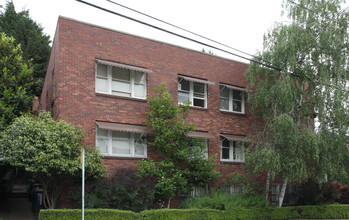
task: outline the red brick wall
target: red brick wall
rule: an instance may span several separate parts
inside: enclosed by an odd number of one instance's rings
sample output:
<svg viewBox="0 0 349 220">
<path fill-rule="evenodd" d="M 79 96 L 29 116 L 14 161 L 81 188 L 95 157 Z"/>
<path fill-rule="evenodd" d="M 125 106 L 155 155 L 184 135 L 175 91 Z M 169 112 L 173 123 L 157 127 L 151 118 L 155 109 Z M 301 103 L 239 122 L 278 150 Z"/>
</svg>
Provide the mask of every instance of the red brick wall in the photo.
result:
<svg viewBox="0 0 349 220">
<path fill-rule="evenodd" d="M 63 118 L 73 124 L 82 126 L 85 130 L 87 135 L 85 139 L 86 143 L 95 146 L 95 121 L 103 121 L 133 124 L 144 124 L 149 105 L 144 100 L 130 99 L 113 96 L 95 94 L 95 59 L 98 58 L 146 68 L 154 72 L 147 75 L 147 94 L 152 96 L 152 89 L 162 83 L 166 83 L 169 91 L 177 101 L 177 80 L 178 74 L 204 79 L 215 82 L 215 85 L 208 85 L 208 100 L 207 109 L 203 109 L 192 107 L 188 120 L 196 124 L 197 130 L 206 131 L 215 136 L 215 140 L 209 140 L 209 155 L 218 154 L 217 163 L 219 165 L 220 143 L 220 134 L 249 135 L 259 124 L 250 114 L 248 106 L 245 107 L 245 115 L 220 112 L 219 96 L 220 92 L 220 83 L 246 87 L 247 83 L 244 74 L 249 65 L 243 63 L 147 39 L 99 27 L 60 17 L 58 23 L 56 34 L 41 99 L 42 108 L 52 110 L 56 119 Z M 114 166 L 132 166 L 138 161 L 134 159 L 116 158 L 105 157 L 105 163 L 112 171 Z M 224 163 L 226 167 L 225 174 L 240 168 L 240 163 Z M 54 107 L 52 108 L 52 99 L 54 99 Z M 53 69 L 55 73 L 52 77 Z M 147 154 L 152 157 L 151 153 Z"/>
</svg>

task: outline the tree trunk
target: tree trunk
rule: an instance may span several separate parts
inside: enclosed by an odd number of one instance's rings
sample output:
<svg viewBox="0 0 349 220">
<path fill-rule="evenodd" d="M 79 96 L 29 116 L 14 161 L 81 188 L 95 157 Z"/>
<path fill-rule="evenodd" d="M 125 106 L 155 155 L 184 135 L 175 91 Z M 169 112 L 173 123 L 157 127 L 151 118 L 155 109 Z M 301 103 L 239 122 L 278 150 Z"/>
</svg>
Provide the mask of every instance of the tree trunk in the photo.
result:
<svg viewBox="0 0 349 220">
<path fill-rule="evenodd" d="M 280 192 L 278 203 L 278 207 L 282 207 L 283 202 L 285 194 L 288 181 L 287 179 L 284 179 L 283 182 Z"/>
<path fill-rule="evenodd" d="M 268 200 L 269 196 L 270 182 L 270 177 L 271 173 L 272 172 L 268 171 L 266 181 L 266 187 L 265 192 L 266 200 Z"/>
<path fill-rule="evenodd" d="M 171 199 L 168 199 L 167 209 L 170 209 L 170 203 Z"/>
</svg>

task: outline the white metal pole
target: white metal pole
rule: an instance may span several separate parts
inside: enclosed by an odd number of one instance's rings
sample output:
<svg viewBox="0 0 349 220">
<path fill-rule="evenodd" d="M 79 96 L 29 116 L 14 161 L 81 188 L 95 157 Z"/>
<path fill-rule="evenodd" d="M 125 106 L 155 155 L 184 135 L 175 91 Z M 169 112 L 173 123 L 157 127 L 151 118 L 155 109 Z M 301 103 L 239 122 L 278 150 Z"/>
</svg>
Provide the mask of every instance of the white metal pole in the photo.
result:
<svg viewBox="0 0 349 220">
<path fill-rule="evenodd" d="M 82 148 L 82 220 L 84 220 L 84 205 L 85 189 L 85 150 L 86 149 Z"/>
</svg>

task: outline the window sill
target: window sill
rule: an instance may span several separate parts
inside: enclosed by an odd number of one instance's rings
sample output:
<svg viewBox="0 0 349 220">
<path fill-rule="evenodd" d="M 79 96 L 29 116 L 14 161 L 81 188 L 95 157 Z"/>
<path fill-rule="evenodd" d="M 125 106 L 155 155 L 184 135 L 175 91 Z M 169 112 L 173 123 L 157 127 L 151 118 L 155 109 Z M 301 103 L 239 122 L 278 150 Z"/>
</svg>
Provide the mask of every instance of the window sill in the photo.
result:
<svg viewBox="0 0 349 220">
<path fill-rule="evenodd" d="M 107 159 L 118 160 L 136 160 L 147 159 L 147 157 L 130 157 L 114 156 L 103 156 L 102 154 L 103 158 L 103 159 Z"/>
<path fill-rule="evenodd" d="M 245 117 L 247 115 L 245 113 L 233 112 L 232 111 L 220 110 L 220 112 L 224 114 L 237 115 Z"/>
<path fill-rule="evenodd" d="M 233 161 L 223 160 L 225 161 L 220 160 L 221 163 L 225 163 L 230 164 L 234 163 L 235 164 L 241 164 L 245 162 L 243 161 Z"/>
<path fill-rule="evenodd" d="M 191 110 L 192 109 L 202 111 L 208 111 L 208 109 L 206 108 L 194 106 L 189 106 Z"/>
<path fill-rule="evenodd" d="M 120 99 L 134 101 L 146 103 L 147 101 L 148 100 L 144 99 L 129 97 L 117 96 L 118 95 L 107 94 L 103 93 L 95 92 L 96 96 L 100 96 L 110 98 Z"/>
</svg>

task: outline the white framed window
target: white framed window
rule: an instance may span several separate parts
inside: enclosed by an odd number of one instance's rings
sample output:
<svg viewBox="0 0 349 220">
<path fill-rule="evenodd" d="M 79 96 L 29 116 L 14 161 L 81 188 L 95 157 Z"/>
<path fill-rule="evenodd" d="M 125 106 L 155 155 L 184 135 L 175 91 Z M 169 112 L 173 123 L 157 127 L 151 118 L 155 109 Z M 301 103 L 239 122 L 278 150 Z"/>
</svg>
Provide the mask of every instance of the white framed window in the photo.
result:
<svg viewBox="0 0 349 220">
<path fill-rule="evenodd" d="M 277 204 L 279 199 L 281 184 L 275 183 L 273 183 L 271 187 L 272 188 L 271 193 L 271 198 L 272 204 Z"/>
<path fill-rule="evenodd" d="M 243 142 L 240 141 L 230 140 L 223 136 L 221 136 L 220 144 L 221 146 L 220 159 L 221 161 L 234 162 L 244 162 L 245 158 L 243 148 Z"/>
<path fill-rule="evenodd" d="M 96 135 L 96 145 L 100 151 L 102 155 L 107 156 L 131 157 L 146 158 L 147 156 L 147 148 L 146 144 L 141 141 L 142 135 L 141 133 L 137 133 L 122 131 L 116 131 L 97 128 Z"/>
<path fill-rule="evenodd" d="M 233 86 L 220 85 L 220 110 L 232 112 L 241 113 L 245 113 L 244 93 L 244 91 L 242 90 L 236 89 L 235 90 Z"/>
<path fill-rule="evenodd" d="M 208 184 L 205 185 L 207 186 L 194 186 L 193 192 L 192 190 L 190 193 L 190 195 L 193 197 L 202 196 L 207 194 L 208 192 Z"/>
<path fill-rule="evenodd" d="M 146 93 L 146 73 L 139 71 L 105 64 L 96 62 L 96 92 L 101 93 L 110 94 L 118 96 L 138 98 L 141 99 L 145 99 L 147 94 Z"/>
<path fill-rule="evenodd" d="M 204 146 L 201 152 L 200 153 L 200 154 L 198 153 L 200 152 L 195 152 L 191 151 L 189 155 L 189 158 L 195 158 L 195 155 L 199 155 L 203 155 L 204 157 L 204 158 L 208 159 L 208 141 L 209 140 L 200 138 L 200 142 L 201 140 L 203 145 Z"/>
<path fill-rule="evenodd" d="M 186 78 L 178 76 L 178 103 L 181 104 L 185 101 L 188 100 L 191 102 L 191 106 L 201 107 L 203 108 L 207 108 L 207 86 L 202 79 L 201 82 L 197 82 L 185 79 Z"/>
<path fill-rule="evenodd" d="M 225 193 L 232 195 L 241 195 L 245 190 L 245 186 L 241 184 L 232 184 L 230 185 L 225 185 L 223 189 Z"/>
</svg>

